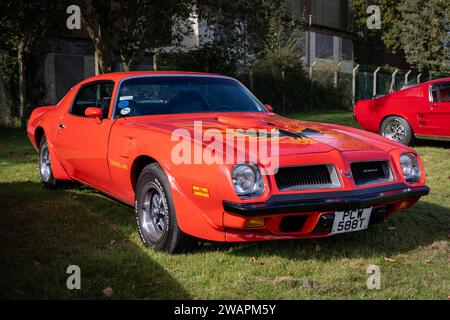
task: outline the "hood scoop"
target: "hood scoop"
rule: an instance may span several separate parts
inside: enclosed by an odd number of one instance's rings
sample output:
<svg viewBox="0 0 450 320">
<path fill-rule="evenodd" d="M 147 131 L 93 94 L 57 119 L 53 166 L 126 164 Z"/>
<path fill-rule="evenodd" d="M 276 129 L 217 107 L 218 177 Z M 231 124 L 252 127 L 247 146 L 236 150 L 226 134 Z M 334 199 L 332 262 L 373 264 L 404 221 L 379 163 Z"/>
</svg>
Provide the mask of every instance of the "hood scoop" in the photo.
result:
<svg viewBox="0 0 450 320">
<path fill-rule="evenodd" d="M 276 125 L 276 124 L 265 121 L 265 119 L 261 118 L 244 117 L 228 116 L 219 116 L 215 119 L 220 123 L 246 130 L 251 128 L 258 129 L 263 129 L 270 130 L 274 128 L 278 129 L 279 135 L 280 137 L 287 136 L 296 139 L 302 139 L 306 137 L 302 132 L 296 132 L 289 130 L 283 129 Z"/>
</svg>

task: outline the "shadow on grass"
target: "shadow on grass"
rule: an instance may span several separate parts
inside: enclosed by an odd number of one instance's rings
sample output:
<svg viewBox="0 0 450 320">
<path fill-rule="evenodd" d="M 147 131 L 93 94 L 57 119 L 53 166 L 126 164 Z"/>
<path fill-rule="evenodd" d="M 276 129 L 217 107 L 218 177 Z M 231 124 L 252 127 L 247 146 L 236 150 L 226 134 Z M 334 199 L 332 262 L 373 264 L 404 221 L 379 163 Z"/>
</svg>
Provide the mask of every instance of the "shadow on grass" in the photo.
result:
<svg viewBox="0 0 450 320">
<path fill-rule="evenodd" d="M 391 256 L 408 252 L 418 248 L 430 245 L 437 241 L 446 241 L 450 226 L 450 209 L 430 203 L 419 202 L 415 207 L 405 211 L 401 211 L 383 223 L 369 227 L 367 230 L 318 239 L 291 240 L 271 242 L 245 244 L 235 245 L 233 254 L 241 256 L 280 256 L 286 258 L 298 260 L 313 259 L 323 261 L 345 258 L 368 258 L 378 256 Z M 313 250 L 319 244 L 320 251 Z"/>
<path fill-rule="evenodd" d="M 128 240 L 137 236 L 133 210 L 86 187 L 73 187 L 60 190 L 45 191 L 37 182 L 21 183 L 0 183 L 0 198 L 5 199 L 0 217 L 0 266 L 2 270 L 0 281 L 0 298 L 12 299 L 83 298 L 93 299 L 104 298 L 102 290 L 110 286 L 114 291 L 113 298 L 146 298 L 165 299 L 190 298 L 189 293 L 166 270 L 153 260 L 146 249 Z M 199 249 L 200 253 L 218 251 L 237 256 L 262 258 L 275 256 L 295 260 L 310 260 L 326 261 L 345 258 L 368 258 L 401 254 L 446 238 L 450 222 L 450 210 L 444 207 L 420 201 L 413 209 L 401 212 L 383 224 L 374 226 L 364 231 L 320 239 L 279 241 L 242 244 L 225 244 L 207 243 Z M 69 291 L 66 287 L 66 267 L 72 264 L 80 265 L 82 272 L 82 290 Z M 320 251 L 313 250 L 317 244 L 321 247 Z"/>
<path fill-rule="evenodd" d="M 416 139 L 412 147 L 429 147 L 446 148 L 450 148 L 450 141 L 429 140 L 421 139 Z"/>
<path fill-rule="evenodd" d="M 189 299 L 189 295 L 166 270 L 156 262 L 139 246 L 129 240 L 135 233 L 134 217 L 131 209 L 108 199 L 93 191 L 76 187 L 59 190 L 46 191 L 37 183 L 0 183 L 0 196 L 3 200 L 0 216 L 0 266 L 2 273 L 0 280 L 0 299 L 90 299 L 105 298 L 102 291 L 110 286 L 113 290 L 112 298 L 153 299 Z M 81 267 L 81 290 L 68 290 L 66 286 L 67 275 L 66 270 L 72 263 Z"/>
<path fill-rule="evenodd" d="M 307 239 L 246 243 L 218 243 L 204 242 L 197 248 L 197 252 L 220 251 L 228 250 L 236 255 L 255 256 L 280 256 L 292 259 L 314 259 L 327 260 L 343 258 L 366 258 L 378 255 L 389 256 L 410 251 L 421 246 L 426 246 L 436 241 L 447 239 L 447 232 L 450 227 L 450 209 L 437 205 L 424 202 L 418 202 L 415 207 L 408 210 L 399 212 L 382 224 L 372 226 L 367 230 L 318 239 Z M 114 200 L 101 197 L 99 193 L 86 187 L 80 187 L 87 191 L 100 197 L 105 201 L 109 201 L 111 213 L 106 213 L 101 216 L 117 227 L 127 228 L 127 234 L 134 232 L 136 227 L 134 219 L 123 220 L 127 217 L 133 216 L 131 208 L 121 204 Z M 79 196 L 85 205 L 95 207 L 90 196 Z M 319 252 L 312 250 L 317 244 L 324 249 Z M 116 206 L 122 207 L 122 212 L 118 215 Z"/>
</svg>

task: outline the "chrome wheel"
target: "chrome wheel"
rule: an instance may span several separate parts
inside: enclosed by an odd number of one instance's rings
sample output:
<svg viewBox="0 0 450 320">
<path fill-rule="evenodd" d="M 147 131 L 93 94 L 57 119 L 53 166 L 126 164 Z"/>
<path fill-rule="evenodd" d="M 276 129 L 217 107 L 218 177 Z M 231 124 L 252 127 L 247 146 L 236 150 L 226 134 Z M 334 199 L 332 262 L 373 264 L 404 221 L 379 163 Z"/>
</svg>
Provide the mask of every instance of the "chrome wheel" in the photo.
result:
<svg viewBox="0 0 450 320">
<path fill-rule="evenodd" d="M 407 131 L 404 124 L 400 121 L 396 119 L 393 120 L 386 124 L 384 131 L 382 133 L 383 136 L 391 140 L 404 144 L 407 138 Z"/>
<path fill-rule="evenodd" d="M 163 237 L 166 232 L 168 221 L 168 210 L 166 201 L 162 190 L 155 184 L 152 181 L 147 187 L 145 191 L 144 200 L 141 208 L 140 209 L 140 215 L 142 231 L 146 236 L 150 238 L 152 242 L 158 242 Z"/>
<path fill-rule="evenodd" d="M 41 180 L 44 182 L 49 182 L 51 178 L 51 168 L 50 157 L 48 148 L 47 144 L 44 144 L 41 149 L 40 157 L 39 161 L 40 169 Z"/>
</svg>

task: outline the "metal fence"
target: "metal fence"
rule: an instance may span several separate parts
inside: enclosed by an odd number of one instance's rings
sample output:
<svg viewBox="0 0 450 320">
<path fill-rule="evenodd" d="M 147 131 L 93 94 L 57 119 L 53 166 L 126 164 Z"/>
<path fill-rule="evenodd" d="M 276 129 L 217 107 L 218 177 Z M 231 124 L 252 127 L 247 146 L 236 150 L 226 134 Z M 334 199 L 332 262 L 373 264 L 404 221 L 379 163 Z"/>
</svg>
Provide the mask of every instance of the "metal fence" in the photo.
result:
<svg viewBox="0 0 450 320">
<path fill-rule="evenodd" d="M 400 89 L 404 86 L 424 82 L 430 80 L 429 74 L 425 74 L 415 71 L 409 70 L 391 69 L 387 70 L 381 67 L 355 65 L 352 75 L 352 79 L 353 83 L 352 88 L 352 101 L 353 105 L 357 101 L 363 99 L 369 99 L 375 96 L 387 94 Z"/>
<path fill-rule="evenodd" d="M 279 113 L 285 114 L 308 111 L 334 109 L 348 109 L 351 103 L 351 75 L 345 74 L 330 74 L 318 76 L 311 80 L 303 70 L 291 70 L 281 72 L 250 71 L 238 73 L 236 77 L 253 92 L 260 101 L 274 106 Z"/>
<path fill-rule="evenodd" d="M 313 64 L 303 70 L 296 70 L 273 72 L 257 72 L 250 70 L 237 76 L 262 102 L 274 105 L 279 113 L 287 113 L 332 109 L 345 109 L 350 110 L 357 101 L 363 99 L 370 99 L 378 95 L 383 95 L 400 89 L 404 86 L 426 81 L 430 79 L 429 75 L 409 70 L 402 70 L 389 67 L 354 65 L 352 72 L 342 72 L 339 64 L 326 64 L 320 66 Z"/>
</svg>

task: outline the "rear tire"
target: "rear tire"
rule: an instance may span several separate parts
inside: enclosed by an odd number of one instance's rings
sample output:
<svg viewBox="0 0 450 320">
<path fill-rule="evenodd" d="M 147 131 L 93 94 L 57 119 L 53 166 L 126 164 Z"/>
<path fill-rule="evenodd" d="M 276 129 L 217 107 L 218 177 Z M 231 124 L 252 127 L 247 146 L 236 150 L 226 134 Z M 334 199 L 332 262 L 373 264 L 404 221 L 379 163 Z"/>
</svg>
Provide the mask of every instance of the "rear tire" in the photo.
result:
<svg viewBox="0 0 450 320">
<path fill-rule="evenodd" d="M 40 139 L 39 150 L 39 167 L 40 181 L 43 186 L 49 188 L 53 188 L 59 186 L 60 182 L 54 178 L 51 166 L 51 160 L 50 156 L 49 147 L 45 135 Z"/>
<path fill-rule="evenodd" d="M 135 205 L 136 220 L 140 237 L 145 246 L 151 247 L 157 250 L 164 251 L 171 253 L 176 253 L 192 251 L 198 243 L 198 239 L 188 235 L 179 229 L 170 186 L 162 168 L 157 163 L 153 163 L 146 166 L 142 171 L 138 179 L 136 188 Z"/>
<path fill-rule="evenodd" d="M 412 129 L 407 120 L 401 117 L 397 116 L 388 116 L 382 123 L 380 129 L 380 134 L 385 137 L 389 139 L 400 143 L 406 145 L 412 144 L 414 137 Z"/>
</svg>

